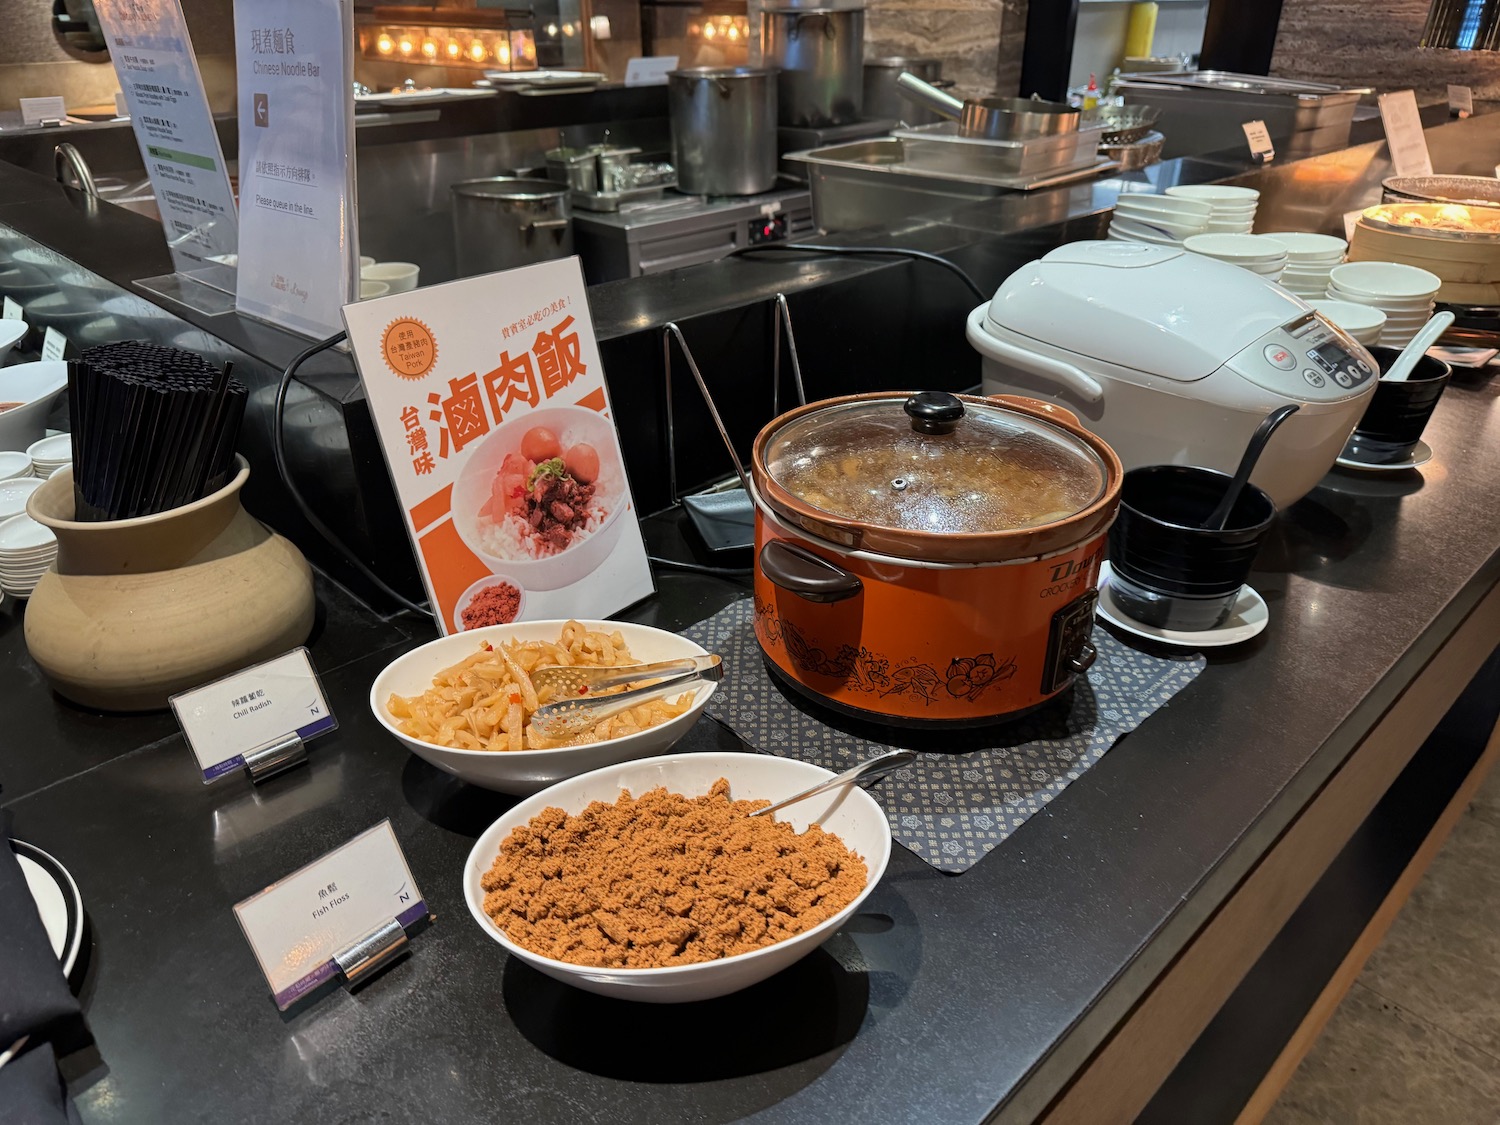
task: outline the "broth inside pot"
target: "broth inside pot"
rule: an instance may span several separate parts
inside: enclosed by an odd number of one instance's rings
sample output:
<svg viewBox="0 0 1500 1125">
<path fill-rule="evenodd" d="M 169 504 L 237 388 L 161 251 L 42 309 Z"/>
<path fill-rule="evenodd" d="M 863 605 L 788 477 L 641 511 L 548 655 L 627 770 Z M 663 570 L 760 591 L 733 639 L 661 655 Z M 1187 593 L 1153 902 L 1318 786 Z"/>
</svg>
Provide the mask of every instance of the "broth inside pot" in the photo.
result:
<svg viewBox="0 0 1500 1125">
<path fill-rule="evenodd" d="M 1036 527 L 1067 518 L 1097 500 L 1105 489 L 1106 469 L 1095 452 L 1069 434 L 1038 419 L 1000 407 L 961 403 L 955 396 L 929 393 L 907 399 L 891 398 L 846 403 L 796 418 L 772 438 L 766 452 L 766 468 L 773 479 L 799 500 L 833 516 L 882 527 L 929 533 L 991 533 Z"/>
</svg>

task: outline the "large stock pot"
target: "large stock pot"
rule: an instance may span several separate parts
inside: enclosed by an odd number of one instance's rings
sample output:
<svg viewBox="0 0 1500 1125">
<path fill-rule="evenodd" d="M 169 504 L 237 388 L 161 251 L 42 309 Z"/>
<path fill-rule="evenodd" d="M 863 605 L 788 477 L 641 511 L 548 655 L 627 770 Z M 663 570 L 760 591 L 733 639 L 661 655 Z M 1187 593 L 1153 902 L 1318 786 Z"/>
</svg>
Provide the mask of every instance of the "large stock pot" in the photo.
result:
<svg viewBox="0 0 1500 1125">
<path fill-rule="evenodd" d="M 1107 531 L 1116 514 L 1123 467 L 1113 451 L 1066 410 L 1033 399 L 897 393 L 852 396 L 802 406 L 772 421 L 758 434 L 753 450 L 752 485 L 756 507 L 755 630 L 773 674 L 816 702 L 857 718 L 898 725 L 982 725 L 1014 717 L 1059 696 L 1091 664 L 1093 611 Z"/>
</svg>

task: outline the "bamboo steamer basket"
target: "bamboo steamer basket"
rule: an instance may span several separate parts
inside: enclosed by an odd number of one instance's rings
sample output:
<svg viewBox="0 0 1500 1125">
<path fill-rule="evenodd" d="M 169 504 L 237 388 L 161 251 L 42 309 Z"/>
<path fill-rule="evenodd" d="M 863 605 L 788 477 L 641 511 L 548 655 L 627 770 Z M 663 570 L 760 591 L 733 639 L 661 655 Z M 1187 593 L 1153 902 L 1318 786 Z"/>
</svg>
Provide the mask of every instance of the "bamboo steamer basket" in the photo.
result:
<svg viewBox="0 0 1500 1125">
<path fill-rule="evenodd" d="M 1431 218 L 1450 204 L 1395 204 L 1368 208 L 1355 225 L 1346 260 L 1396 262 L 1426 269 L 1444 281 L 1436 297 L 1439 302 L 1491 306 L 1500 305 L 1500 221 L 1489 213 L 1475 208 L 1471 213 L 1479 219 L 1474 230 L 1445 230 L 1384 222 L 1380 215 L 1418 213 Z"/>
</svg>

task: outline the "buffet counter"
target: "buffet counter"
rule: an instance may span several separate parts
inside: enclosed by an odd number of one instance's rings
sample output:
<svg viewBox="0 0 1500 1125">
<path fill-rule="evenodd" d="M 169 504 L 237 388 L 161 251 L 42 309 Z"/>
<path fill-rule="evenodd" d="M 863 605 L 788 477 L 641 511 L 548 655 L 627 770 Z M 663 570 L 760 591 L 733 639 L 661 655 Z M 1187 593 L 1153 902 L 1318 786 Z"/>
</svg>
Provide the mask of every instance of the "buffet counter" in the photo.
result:
<svg viewBox="0 0 1500 1125">
<path fill-rule="evenodd" d="M 11 727 L 0 753 L 0 800 L 14 815 L 14 833 L 55 855 L 77 879 L 89 925 L 81 997 L 94 1044 L 63 1061 L 84 1120 L 545 1120 L 1080 1122 L 1151 1120 L 1151 1097 L 1194 1059 L 1221 1101 L 1196 1121 L 1230 1120 L 1253 1094 L 1411 856 L 1360 846 L 1392 814 L 1419 844 L 1490 765 L 1500 630 L 1500 515 L 1488 483 L 1500 476 L 1500 383 L 1484 368 L 1453 381 L 1424 435 L 1435 457 L 1419 471 L 1379 477 L 1336 470 L 1279 518 L 1249 580 L 1270 606 L 1270 627 L 1251 642 L 1210 652 L 1200 675 L 969 871 L 946 875 L 901 846 L 855 919 L 817 953 L 749 991 L 688 1006 L 638 1005 L 577 992 L 505 956 L 467 915 L 459 876 L 474 839 L 514 800 L 462 784 L 407 753 L 369 713 L 370 684 L 383 666 L 434 635 L 425 618 L 380 615 L 321 576 L 312 654 L 340 727 L 311 746 L 309 764 L 254 788 L 237 775 L 207 788 L 169 713 L 105 717 L 51 696 L 26 653 L 19 604 L 0 604 L 0 703 Z M 972 387 L 979 370 L 959 327 L 977 297 L 919 260 L 774 251 L 589 291 L 627 457 L 651 555 L 704 564 L 673 494 L 728 470 L 715 438 L 675 390 L 682 481 L 663 460 L 662 326 L 680 323 L 742 441 L 764 420 L 770 299 L 787 294 L 811 397 L 891 386 Z M 435 918 L 402 961 L 355 992 L 335 992 L 291 1015 L 278 1014 L 230 908 L 234 903 L 387 816 Z M 266 434 L 278 371 L 306 342 L 255 321 L 158 307 L 131 290 L 132 281 L 166 269 L 157 226 L 0 164 L 0 223 L 92 271 L 116 304 L 112 329 L 232 359 L 250 387 L 251 508 L 340 576 L 338 554 L 312 537 L 275 483 Z M 1225 179 L 1260 187 L 1268 209 L 1322 207 L 1312 228 L 1333 229 L 1341 207 L 1371 202 L 1388 162 L 1378 141 L 1309 160 L 1256 170 L 1232 157 L 1183 159 L 1081 187 L 965 207 L 897 229 L 849 234 L 830 242 L 944 253 L 986 289 L 1061 241 L 1100 236 L 1118 192 Z M 333 352 L 310 364 L 289 416 L 293 467 L 341 533 L 392 582 L 411 581 L 409 552 L 349 360 Z M 749 595 L 747 580 L 656 568 L 657 593 L 622 617 L 678 631 Z M 1339 886 L 1350 866 L 1375 903 L 1336 926 L 1287 927 Z M 1430 130 L 1435 164 L 1452 167 L 1500 127 L 1500 114 Z M 1203 1031 L 1233 1011 L 1240 983 L 1257 988 L 1260 1019 L 1222 1035 L 1235 1049 L 1215 1057 Z M 746 749 L 728 729 L 704 717 L 678 749 Z M 1289 942 L 1299 963 L 1333 966 L 1295 987 L 1265 967 Z M 1428 736 L 1454 714 L 1466 737 L 1442 742 Z"/>
<path fill-rule="evenodd" d="M 1500 385 L 1487 376 L 1453 383 L 1426 434 L 1436 456 L 1421 472 L 1388 479 L 1335 472 L 1284 514 L 1250 579 L 1271 606 L 1271 626 L 1253 642 L 1210 655 L 1203 674 L 985 859 L 961 876 L 943 875 L 902 847 L 856 919 L 820 952 L 748 992 L 685 1007 L 636 1005 L 576 992 L 505 957 L 467 916 L 458 878 L 472 841 L 512 800 L 460 784 L 406 753 L 370 716 L 368 686 L 384 664 L 432 635 L 426 621 L 380 618 L 323 581 L 312 652 L 341 726 L 312 747 L 309 765 L 253 789 L 239 777 L 206 788 L 169 714 L 106 718 L 48 696 L 24 651 L 19 606 L 0 609 L 0 697 L 10 725 L 0 772 L 17 834 L 57 856 L 77 878 L 92 931 L 83 1005 L 97 1046 L 65 1063 L 85 1120 L 489 1120 L 498 1112 L 543 1121 L 1092 1121 L 1132 1119 L 1382 798 L 1500 637 L 1500 516 L 1487 485 L 1500 473 Z M 232 903 L 387 816 L 436 918 L 402 962 L 354 994 L 339 992 L 292 1016 L 278 1015 L 230 910 Z M 659 571 L 658 594 L 626 616 L 677 630 L 746 595 L 742 582 Z M 741 749 L 722 726 L 702 719 L 679 749 Z M 674 517 L 646 521 L 654 554 L 686 551 Z"/>
</svg>

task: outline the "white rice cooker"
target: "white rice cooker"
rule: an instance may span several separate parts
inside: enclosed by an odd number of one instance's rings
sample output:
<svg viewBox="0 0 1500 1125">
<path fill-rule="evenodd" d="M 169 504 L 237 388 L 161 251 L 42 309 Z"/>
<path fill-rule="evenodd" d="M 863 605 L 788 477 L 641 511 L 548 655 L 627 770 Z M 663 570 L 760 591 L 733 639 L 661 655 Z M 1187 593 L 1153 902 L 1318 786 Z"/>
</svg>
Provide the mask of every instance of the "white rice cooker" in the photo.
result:
<svg viewBox="0 0 1500 1125">
<path fill-rule="evenodd" d="M 1298 298 L 1249 270 L 1173 248 L 1113 241 L 1084 241 L 1061 246 L 1009 276 L 989 303 L 972 310 L 966 336 L 983 358 L 984 393 L 1017 393 L 1054 401 L 1076 412 L 1085 426 L 1111 444 L 1127 468 L 1160 463 L 1194 464 L 1233 472 L 1253 431 L 1267 413 L 1290 402 L 1301 406 L 1274 434 L 1251 479 L 1284 508 L 1308 493 L 1333 465 L 1376 388 L 1377 364 L 1364 348 Z"/>
</svg>

